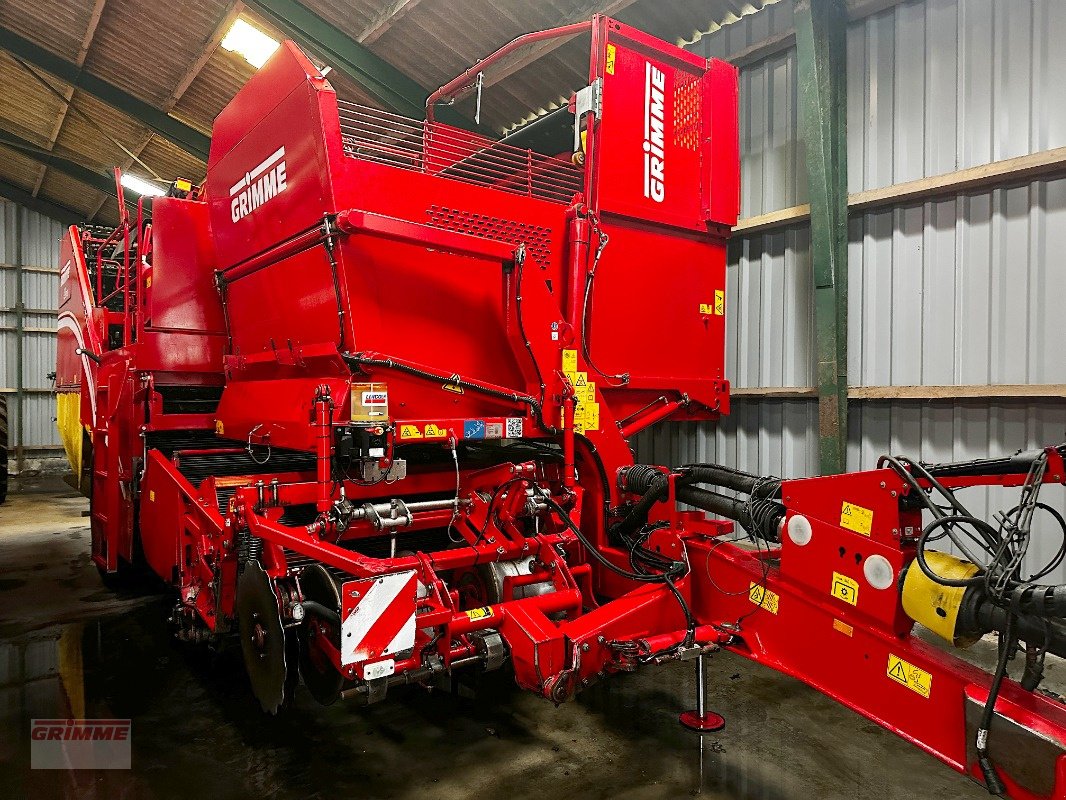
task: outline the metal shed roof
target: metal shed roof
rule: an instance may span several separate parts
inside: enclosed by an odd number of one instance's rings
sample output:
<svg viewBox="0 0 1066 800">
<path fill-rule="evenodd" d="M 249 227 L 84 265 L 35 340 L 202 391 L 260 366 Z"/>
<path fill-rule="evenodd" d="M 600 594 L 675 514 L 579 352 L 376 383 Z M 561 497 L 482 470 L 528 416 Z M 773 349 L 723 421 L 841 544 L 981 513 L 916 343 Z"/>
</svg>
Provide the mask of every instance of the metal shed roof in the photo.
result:
<svg viewBox="0 0 1066 800">
<path fill-rule="evenodd" d="M 342 98 L 373 105 L 383 105 L 368 83 L 328 58 L 327 37 L 343 56 L 365 54 L 373 75 L 408 81 L 408 94 L 427 93 L 517 35 L 607 14 L 666 39 L 683 43 L 776 0 L 551 0 L 533 3 L 519 0 L 358 0 L 341 4 L 320 0 L 254 0 L 225 3 L 195 0 L 165 5 L 138 0 L 10 0 L 0 5 L 0 193 L 58 215 L 114 223 L 118 204 L 106 188 L 114 165 L 144 177 L 204 179 L 206 142 L 214 118 L 256 70 L 239 55 L 220 48 L 220 41 L 239 15 L 278 40 L 290 33 L 315 58 L 335 68 L 329 78 Z M 482 124 L 500 132 L 565 99 L 587 75 L 587 42 L 578 38 L 514 63 L 502 76 L 493 76 L 484 94 Z M 472 115 L 470 98 L 456 108 Z"/>
</svg>

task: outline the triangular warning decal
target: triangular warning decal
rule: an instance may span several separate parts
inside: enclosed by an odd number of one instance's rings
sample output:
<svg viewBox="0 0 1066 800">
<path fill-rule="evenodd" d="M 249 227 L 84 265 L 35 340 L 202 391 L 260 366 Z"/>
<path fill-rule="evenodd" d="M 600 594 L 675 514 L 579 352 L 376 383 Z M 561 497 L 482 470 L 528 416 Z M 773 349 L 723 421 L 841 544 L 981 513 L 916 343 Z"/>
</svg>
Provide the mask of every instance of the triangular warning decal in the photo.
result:
<svg viewBox="0 0 1066 800">
<path fill-rule="evenodd" d="M 905 685 L 908 683 L 906 674 L 900 661 L 896 661 L 895 665 L 889 670 L 888 675 L 892 678 Z"/>
</svg>

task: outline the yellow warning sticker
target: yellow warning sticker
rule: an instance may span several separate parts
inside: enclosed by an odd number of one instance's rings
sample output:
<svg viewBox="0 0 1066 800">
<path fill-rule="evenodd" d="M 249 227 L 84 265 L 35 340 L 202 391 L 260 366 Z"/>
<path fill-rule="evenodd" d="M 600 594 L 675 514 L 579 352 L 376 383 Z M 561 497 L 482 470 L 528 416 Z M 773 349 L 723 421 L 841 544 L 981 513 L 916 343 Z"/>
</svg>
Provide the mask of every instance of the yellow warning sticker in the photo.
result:
<svg viewBox="0 0 1066 800">
<path fill-rule="evenodd" d="M 751 581 L 749 591 L 749 600 L 756 605 L 776 615 L 779 611 L 779 603 L 780 599 L 778 594 L 758 584 Z"/>
<path fill-rule="evenodd" d="M 220 420 L 215 420 L 215 433 L 220 436 L 224 435 L 225 430 L 223 422 Z"/>
<path fill-rule="evenodd" d="M 411 424 L 402 424 L 400 427 L 400 439 L 402 440 L 419 439 L 424 438 L 418 426 Z"/>
<path fill-rule="evenodd" d="M 833 624 L 834 629 L 852 638 L 854 631 L 854 627 L 838 619 L 834 619 Z"/>
<path fill-rule="evenodd" d="M 150 502 L 155 502 L 155 491 L 150 489 L 149 494 L 149 498 Z"/>
<path fill-rule="evenodd" d="M 924 670 L 890 653 L 888 657 L 887 674 L 889 678 L 928 699 L 931 691 L 931 674 Z"/>
<path fill-rule="evenodd" d="M 440 427 L 433 423 L 425 424 L 424 431 L 425 438 L 440 438 L 447 437 L 448 433 L 447 429 Z"/>
<path fill-rule="evenodd" d="M 491 606 L 486 606 L 467 610 L 464 612 L 469 619 L 473 621 L 490 618 L 494 615 Z"/>
<path fill-rule="evenodd" d="M 599 404 L 594 402 L 584 404 L 584 425 L 587 430 L 598 430 L 599 426 Z"/>
<path fill-rule="evenodd" d="M 725 311 L 725 294 L 724 290 L 715 290 L 714 315 L 724 315 Z"/>
<path fill-rule="evenodd" d="M 576 372 L 576 378 L 573 382 L 575 387 L 578 391 L 576 396 L 581 397 L 587 386 L 588 382 L 586 372 Z"/>
<path fill-rule="evenodd" d="M 699 303 L 699 313 L 702 315 L 712 315 L 714 312 L 714 308 L 712 304 L 708 303 Z"/>
<path fill-rule="evenodd" d="M 840 526 L 847 529 L 867 536 L 871 535 L 873 515 L 872 510 L 844 501 L 842 505 L 840 520 Z"/>
<path fill-rule="evenodd" d="M 616 46 L 612 44 L 608 44 L 606 48 L 606 59 L 605 70 L 607 74 L 611 75 L 615 74 L 616 52 Z"/>
<path fill-rule="evenodd" d="M 576 372 L 577 368 L 577 353 L 576 349 L 564 349 L 562 352 L 562 369 L 564 373 Z"/>
<path fill-rule="evenodd" d="M 582 402 L 592 403 L 596 401 L 596 383 L 592 381 L 587 382 L 585 396 Z"/>
<path fill-rule="evenodd" d="M 464 395 L 464 389 L 460 385 L 452 383 L 445 383 L 442 387 L 443 390 L 457 394 Z"/>
<path fill-rule="evenodd" d="M 850 577 L 834 572 L 832 580 L 831 593 L 833 596 L 852 605 L 857 605 L 858 600 L 859 586 L 857 582 Z"/>
</svg>

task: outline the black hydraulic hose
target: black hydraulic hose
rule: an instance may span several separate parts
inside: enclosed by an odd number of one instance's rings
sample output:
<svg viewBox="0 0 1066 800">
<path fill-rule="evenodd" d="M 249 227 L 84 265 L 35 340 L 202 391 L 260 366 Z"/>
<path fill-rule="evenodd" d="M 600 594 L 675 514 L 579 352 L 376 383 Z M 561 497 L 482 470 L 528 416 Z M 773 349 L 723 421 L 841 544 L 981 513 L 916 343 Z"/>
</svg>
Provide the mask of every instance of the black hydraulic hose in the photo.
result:
<svg viewBox="0 0 1066 800">
<path fill-rule="evenodd" d="M 751 522 L 750 516 L 746 510 L 746 501 L 730 497 L 708 490 L 692 486 L 678 486 L 677 491 L 677 496 L 679 500 L 706 511 L 735 520 L 748 528 Z"/>
<path fill-rule="evenodd" d="M 1008 618 L 1014 616 L 1012 626 L 1015 637 L 1031 644 L 1039 645 L 1048 652 L 1061 657 L 1066 657 L 1066 623 L 1060 620 L 1040 618 L 1034 615 L 1021 614 L 1016 615 L 986 598 L 975 597 L 972 601 L 964 600 L 964 607 L 960 617 L 960 627 L 965 635 L 981 635 L 994 631 L 1003 631 L 1008 623 Z"/>
<path fill-rule="evenodd" d="M 943 527 L 949 526 L 960 523 L 972 525 L 986 535 L 990 531 L 994 536 L 995 530 L 987 523 L 972 516 L 953 515 L 937 518 L 924 527 L 917 543 L 916 554 L 916 560 L 922 572 L 933 582 L 944 586 L 957 587 L 963 587 L 986 584 L 983 570 L 969 578 L 959 579 L 950 579 L 938 575 L 928 564 L 925 555 L 925 548 L 931 534 Z M 973 564 L 978 562 L 967 552 L 965 546 L 959 547 Z"/>
<path fill-rule="evenodd" d="M 1030 584 L 1022 584 L 1012 588 L 1009 596 L 1011 608 L 1021 614 L 1029 614 L 1046 618 L 1058 618 L 1066 616 L 1066 585 L 1042 586 Z"/>
<path fill-rule="evenodd" d="M 996 670 L 982 714 L 976 737 L 975 743 L 978 763 L 984 776 L 987 790 L 992 795 L 1001 796 L 1005 793 L 1006 788 L 991 761 L 987 743 L 995 705 L 1007 668 L 1007 663 L 1015 643 L 1013 636 L 1013 618 L 1008 614 L 1005 627 L 1000 635 L 999 657 Z"/>
<path fill-rule="evenodd" d="M 777 538 L 777 524 L 784 515 L 784 509 L 771 499 L 780 492 L 780 481 L 768 479 L 716 465 L 694 464 L 681 468 L 676 487 L 677 499 L 695 507 L 737 521 L 749 532 L 771 541 Z M 648 513 L 655 503 L 663 500 L 668 493 L 669 479 L 659 468 L 638 464 L 627 469 L 622 477 L 621 489 L 642 495 L 625 518 L 611 527 L 611 535 L 625 538 L 646 524 Z M 737 499 L 690 485 L 694 483 L 706 483 L 749 494 L 750 498 Z"/>
<path fill-rule="evenodd" d="M 569 515 L 549 494 L 542 492 L 540 496 L 558 515 L 561 520 L 575 535 L 584 546 L 585 550 L 605 567 L 619 575 L 630 580 L 651 583 L 669 583 L 671 577 L 680 577 L 687 569 L 685 562 L 674 562 L 675 566 L 674 570 L 661 574 L 645 574 L 626 570 L 616 565 L 600 553 L 598 549 L 571 520 Z"/>
<path fill-rule="evenodd" d="M 921 464 L 929 474 L 939 477 L 983 476 L 1009 474 L 1025 474 L 1033 463 L 1043 455 L 1044 450 L 1019 451 L 1010 456 L 957 462 L 930 464 L 930 462 Z M 1066 456 L 1066 444 L 1056 447 L 1060 455 Z"/>
<path fill-rule="evenodd" d="M 522 404 L 530 407 L 542 428 L 549 433 L 560 433 L 559 429 L 547 424 L 544 418 L 541 403 L 535 398 L 523 393 L 498 390 L 469 381 L 457 376 L 446 376 L 438 374 L 386 358 L 373 358 L 357 353 L 343 352 L 341 356 L 349 366 L 378 366 L 391 369 L 434 382 L 446 381 L 451 385 L 517 404 Z"/>
<path fill-rule="evenodd" d="M 646 524 L 648 515 L 651 509 L 657 502 L 661 502 L 667 496 L 669 483 L 666 475 L 657 471 L 658 479 L 653 478 L 638 501 L 632 507 L 627 516 L 611 527 L 610 533 L 614 536 L 625 538 Z M 635 488 L 629 491 L 637 491 Z"/>
<path fill-rule="evenodd" d="M 784 515 L 784 509 L 771 501 L 753 501 L 746 499 L 736 499 L 697 487 L 689 486 L 682 486 L 677 488 L 677 497 L 681 501 L 706 511 L 734 520 L 751 534 L 767 541 L 778 541 L 778 524 Z"/>
<path fill-rule="evenodd" d="M 757 497 L 772 497 L 780 491 L 781 481 L 773 480 L 717 465 L 707 464 L 692 464 L 679 468 L 678 471 L 692 482 L 699 483 L 705 483 L 724 488 L 749 494 L 755 493 Z"/>
<path fill-rule="evenodd" d="M 301 603 L 305 612 L 316 614 L 339 627 L 341 623 L 339 611 L 327 607 L 315 601 L 305 600 Z"/>
</svg>

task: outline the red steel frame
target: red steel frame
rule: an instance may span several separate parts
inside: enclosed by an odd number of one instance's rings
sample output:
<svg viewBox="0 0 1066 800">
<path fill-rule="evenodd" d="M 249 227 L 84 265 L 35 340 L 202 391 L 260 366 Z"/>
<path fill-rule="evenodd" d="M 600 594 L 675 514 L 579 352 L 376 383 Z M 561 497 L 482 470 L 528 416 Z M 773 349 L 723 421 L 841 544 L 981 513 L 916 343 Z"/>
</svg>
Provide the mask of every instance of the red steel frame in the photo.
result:
<svg viewBox="0 0 1066 800">
<path fill-rule="evenodd" d="M 86 238 L 72 228 L 65 245 L 61 297 L 78 301 L 59 340 L 60 391 L 81 393 L 81 422 L 93 436 L 93 560 L 109 572 L 142 555 L 180 594 L 178 617 L 208 637 L 233 630 L 241 535 L 262 544 L 261 563 L 276 586 L 299 594 L 298 571 L 310 559 L 355 580 L 414 571 L 421 586 L 414 647 L 393 661 L 396 674 L 420 674 L 432 654 L 446 667 L 478 660 L 474 632 L 496 630 L 506 643 L 519 685 L 558 702 L 608 674 L 637 668 L 638 656 L 686 642 L 686 619 L 668 586 L 636 582 L 603 567 L 573 531 L 579 529 L 603 559 L 627 569 L 628 553 L 609 541 L 607 525 L 633 500 L 618 478 L 633 462 L 629 439 L 663 419 L 713 419 L 729 410 L 724 360 L 725 244 L 739 207 L 735 69 L 698 57 L 603 16 L 592 21 L 519 38 L 430 95 L 424 124 L 339 105 L 328 82 L 291 42 L 284 45 L 216 120 L 206 187 L 188 197 L 155 200 L 152 227 L 135 222 L 143 250 L 132 264 L 128 219 L 104 243 L 125 242 L 121 311 L 106 309 L 99 246 L 95 272 L 85 260 Z M 908 486 L 886 469 L 783 483 L 786 526 L 799 515 L 812 525 L 811 543 L 753 551 L 730 541 L 732 525 L 676 509 L 676 472 L 669 475 L 669 497 L 653 508 L 647 545 L 690 568 L 675 584 L 696 617 L 694 648 L 730 650 L 799 678 L 977 779 L 967 746 L 966 703 L 986 696 L 990 676 L 914 638 L 896 586 L 874 590 L 863 577 L 862 560 L 880 554 L 898 576 L 914 559 L 915 512 L 900 511 Z M 598 95 L 584 119 L 584 166 L 503 146 L 434 122 L 431 111 L 510 51 L 542 39 L 591 32 L 590 84 Z M 415 464 L 400 482 L 370 486 L 337 473 L 334 435 L 353 420 L 353 384 L 387 384 L 390 412 L 383 470 L 413 448 L 437 447 L 444 464 Z M 381 558 L 360 551 L 368 540 L 389 534 L 366 518 L 338 526 L 337 506 L 399 498 L 430 498 L 394 536 L 448 530 L 452 545 Z M 1066 749 L 1066 715 L 1058 703 L 1007 682 L 996 712 Z M 459 463 L 459 446 L 504 437 L 557 445 L 558 459 L 525 454 L 486 466 Z M 530 572 L 506 578 L 498 602 L 459 584 L 486 564 L 532 559 Z M 1013 797 L 1064 797 L 1066 759 L 1059 755 L 1039 782 L 1003 774 Z M 204 458 L 265 460 L 273 453 L 308 453 L 314 461 L 202 475 L 186 469 Z M 333 633 L 316 637 L 316 658 L 358 684 L 366 664 L 344 664 Z M 169 407 L 174 387 L 222 395 L 216 411 Z M 889 677 L 890 658 L 901 659 L 929 676 L 924 693 Z M 840 526 L 841 502 L 859 503 L 872 514 L 869 535 Z M 830 589 L 840 573 L 859 586 L 856 604 L 841 601 Z M 569 519 L 539 507 L 534 485 L 550 493 Z M 294 508 L 314 509 L 312 524 L 293 524 L 286 516 Z M 121 346 L 108 346 L 108 325 L 122 324 Z M 1018 475 L 970 479 L 969 484 L 1023 481 Z M 313 615 L 305 624 L 326 634 L 330 626 Z M 1061 458 L 1045 480 L 1063 482 Z"/>
</svg>

